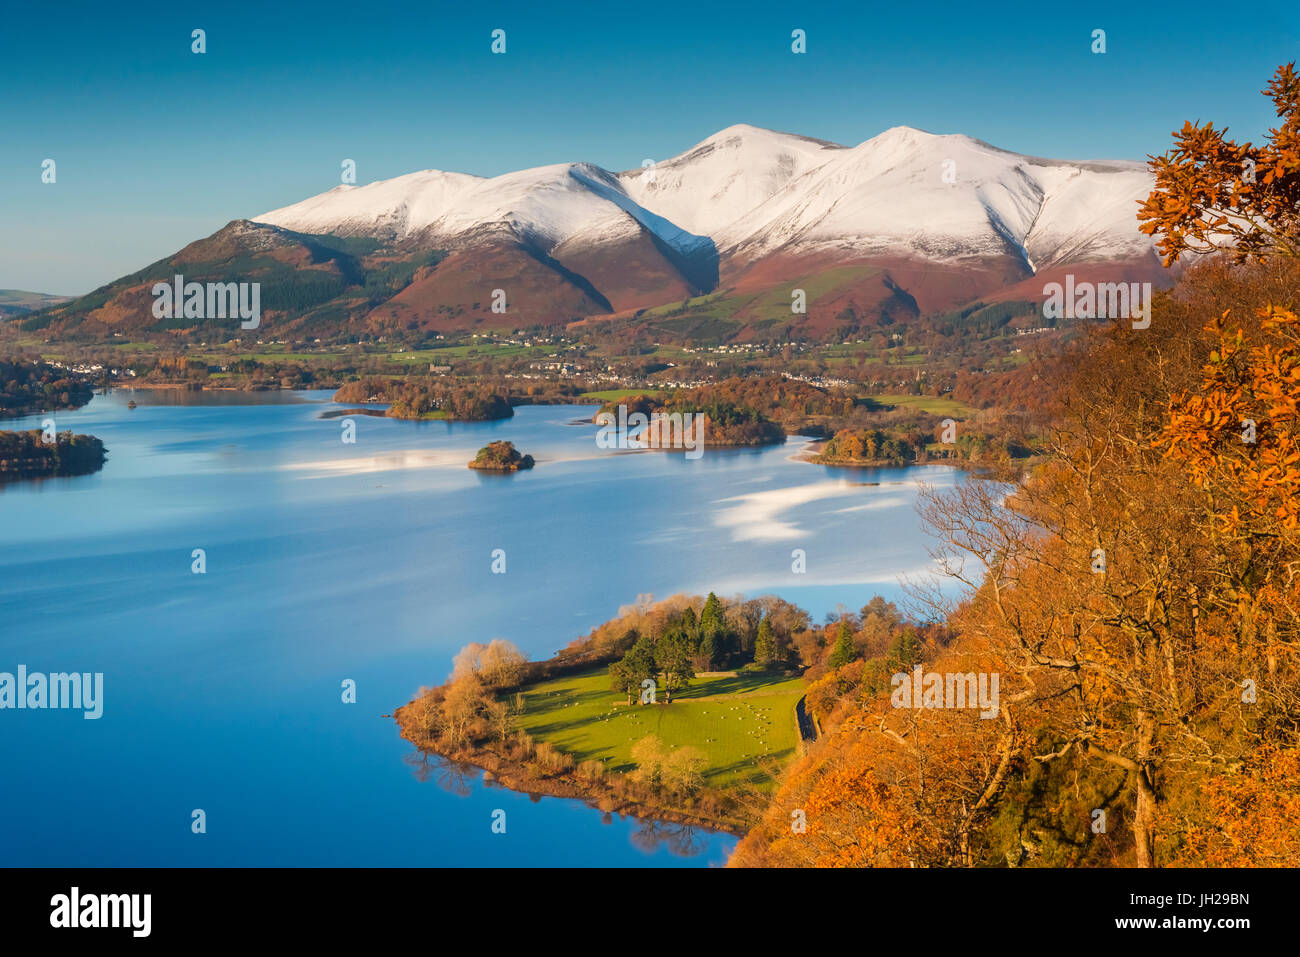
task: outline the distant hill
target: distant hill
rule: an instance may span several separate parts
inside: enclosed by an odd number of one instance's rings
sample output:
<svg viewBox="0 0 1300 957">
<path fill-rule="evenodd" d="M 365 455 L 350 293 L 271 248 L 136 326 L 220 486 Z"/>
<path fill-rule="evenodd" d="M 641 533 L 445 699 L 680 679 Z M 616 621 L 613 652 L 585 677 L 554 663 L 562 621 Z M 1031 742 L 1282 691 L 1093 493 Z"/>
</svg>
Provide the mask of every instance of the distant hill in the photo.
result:
<svg viewBox="0 0 1300 957">
<path fill-rule="evenodd" d="M 68 301 L 69 297 L 58 296 L 42 293 L 8 289 L 0 289 L 0 319 L 10 318 L 30 313 L 51 306 Z"/>
</svg>

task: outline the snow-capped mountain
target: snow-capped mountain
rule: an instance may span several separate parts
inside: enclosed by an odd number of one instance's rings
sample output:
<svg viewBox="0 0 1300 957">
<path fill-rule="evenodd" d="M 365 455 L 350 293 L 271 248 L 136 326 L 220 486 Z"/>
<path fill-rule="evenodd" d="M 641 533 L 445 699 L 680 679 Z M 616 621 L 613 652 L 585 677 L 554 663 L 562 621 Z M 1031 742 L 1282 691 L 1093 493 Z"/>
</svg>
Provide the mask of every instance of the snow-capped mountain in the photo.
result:
<svg viewBox="0 0 1300 957">
<path fill-rule="evenodd" d="M 586 162 L 551 165 L 490 177 L 430 170 L 360 186 L 340 186 L 302 202 L 231 224 L 169 257 L 52 312 L 51 326 L 110 337 L 115 331 L 199 332 L 199 325 L 158 324 L 150 309 L 152 282 L 182 273 L 191 278 L 262 282 L 268 321 L 287 334 L 386 336 L 613 322 L 649 340 L 771 340 L 860 337 L 899 323 L 1001 301 L 1001 316 L 1033 314 L 1045 284 L 1069 273 L 1092 281 L 1164 281 L 1166 276 L 1136 220 L 1138 204 L 1152 189 L 1152 175 L 1138 163 L 1060 161 L 1017 155 L 963 135 L 936 135 L 898 126 L 853 147 L 739 124 L 725 129 L 678 156 L 617 173 Z M 791 308 L 802 293 L 807 309 Z"/>
<path fill-rule="evenodd" d="M 645 232 L 685 257 L 707 250 L 733 266 L 768 255 L 830 254 L 843 258 L 893 254 L 939 262 L 1012 255 L 1032 272 L 1068 261 L 1091 261 L 1145 256 L 1151 242 L 1137 230 L 1136 207 L 1151 190 L 1152 177 L 1143 164 L 1122 162 L 1068 162 L 1021 156 L 962 135 L 937 135 L 897 126 L 853 148 L 740 124 L 721 131 L 682 154 L 649 167 L 614 174 L 588 162 L 548 166 L 487 178 L 431 170 L 358 187 L 342 186 L 302 202 L 257 216 L 253 220 L 301 232 L 370 236 L 430 244 L 465 244 L 488 237 L 513 236 L 549 254 L 559 247 L 615 245 Z"/>
<path fill-rule="evenodd" d="M 832 249 L 862 253 L 900 251 L 936 260 L 1002 255 L 1009 249 L 1023 257 L 1031 271 L 1069 259 L 1104 259 L 1143 254 L 1151 244 L 1137 229 L 1136 206 L 1152 189 L 1152 176 L 1141 163 L 1071 163 L 1020 156 L 963 135 L 936 135 L 898 126 L 853 148 L 836 152 L 717 233 L 719 247 L 752 258 L 777 249 L 810 251 Z"/>
<path fill-rule="evenodd" d="M 846 148 L 833 143 L 738 124 L 721 131 L 682 154 L 644 169 L 619 173 L 619 179 L 626 193 L 638 203 L 695 234 L 716 237 L 725 233 L 731 225 L 764 204 L 806 174 L 821 167 Z"/>
</svg>

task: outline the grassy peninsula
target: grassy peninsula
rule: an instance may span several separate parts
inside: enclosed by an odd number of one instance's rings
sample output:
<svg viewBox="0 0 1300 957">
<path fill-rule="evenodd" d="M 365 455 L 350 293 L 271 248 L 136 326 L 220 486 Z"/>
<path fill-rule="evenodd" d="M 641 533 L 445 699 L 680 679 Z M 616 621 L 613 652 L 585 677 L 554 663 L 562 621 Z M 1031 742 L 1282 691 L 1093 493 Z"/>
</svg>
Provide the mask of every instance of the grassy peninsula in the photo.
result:
<svg viewBox="0 0 1300 957">
<path fill-rule="evenodd" d="M 441 686 L 424 690 L 394 714 L 405 737 L 426 752 L 485 769 L 506 787 L 531 793 L 580 798 L 602 810 L 744 833 L 766 806 L 782 772 L 802 747 L 796 706 L 805 693 L 796 637 L 808 635 L 806 613 L 775 597 L 725 601 L 711 594 L 707 598 L 682 596 L 632 606 L 544 662 L 529 662 L 507 641 L 468 645 L 457 657 L 450 680 Z"/>
</svg>

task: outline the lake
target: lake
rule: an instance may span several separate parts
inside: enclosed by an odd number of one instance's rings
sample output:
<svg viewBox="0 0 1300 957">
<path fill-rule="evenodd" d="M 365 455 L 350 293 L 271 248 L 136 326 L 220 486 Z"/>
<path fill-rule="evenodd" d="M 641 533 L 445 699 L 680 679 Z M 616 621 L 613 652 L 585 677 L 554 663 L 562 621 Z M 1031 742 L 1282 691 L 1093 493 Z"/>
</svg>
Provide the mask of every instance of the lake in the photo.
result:
<svg viewBox="0 0 1300 957">
<path fill-rule="evenodd" d="M 822 619 L 841 604 L 855 611 L 875 594 L 901 600 L 900 579 L 933 574 L 915 503 L 920 482 L 949 487 L 961 474 L 944 468 L 850 470 L 794 461 L 805 439 L 759 450 L 710 449 L 693 461 L 679 453 L 606 451 L 595 446 L 594 406 L 521 406 L 513 419 L 488 423 L 407 422 L 354 414 L 356 444 L 346 444 L 328 392 L 187 395 L 117 391 L 55 416 L 57 427 L 100 436 L 110 456 L 97 475 L 0 485 L 0 672 L 103 672 L 103 716 L 90 721 L 74 710 L 0 710 L 0 864 L 25 866 L 436 865 L 718 866 L 737 843 L 733 836 L 609 817 L 576 801 L 515 794 L 420 759 L 387 716 L 423 686 L 445 681 L 455 652 L 467 642 L 508 638 L 532 658 L 544 658 L 646 593 L 780 594 Z M 502 477 L 465 468 L 478 448 L 500 438 L 538 459 L 534 470 Z M 39 415 L 5 422 L 6 429 L 39 428 Z M 493 810 L 506 810 L 506 834 L 491 832 Z M 805 550 L 806 574 L 792 572 L 792 550 Z M 493 550 L 505 550 L 506 574 L 492 573 Z M 355 681 L 357 703 L 343 704 L 341 684 Z M 195 808 L 206 815 L 206 834 L 190 830 Z M 204 550 L 206 573 L 192 572 L 195 549 Z"/>
</svg>

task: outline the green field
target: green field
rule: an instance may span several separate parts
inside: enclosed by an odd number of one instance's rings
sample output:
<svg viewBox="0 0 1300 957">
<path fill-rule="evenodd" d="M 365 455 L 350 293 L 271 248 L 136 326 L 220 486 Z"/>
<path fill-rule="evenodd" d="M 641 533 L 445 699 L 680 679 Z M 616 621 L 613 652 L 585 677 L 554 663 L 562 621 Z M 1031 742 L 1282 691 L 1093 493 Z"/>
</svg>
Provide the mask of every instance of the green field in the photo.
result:
<svg viewBox="0 0 1300 957">
<path fill-rule="evenodd" d="M 578 760 L 601 759 L 610 771 L 625 772 L 635 769 L 630 753 L 635 743 L 650 734 L 657 735 L 667 747 L 694 746 L 706 755 L 705 781 L 710 788 L 750 785 L 769 791 L 775 783 L 763 765 L 782 764 L 794 756 L 797 743 L 795 704 L 803 692 L 803 679 L 752 672 L 726 673 L 696 678 L 685 692 L 674 694 L 672 704 L 626 705 L 626 696 L 611 691 L 608 670 L 604 669 L 544 682 L 527 689 L 520 726 L 536 739 L 546 741 Z"/>
<path fill-rule="evenodd" d="M 873 401 L 881 405 L 910 407 L 936 415 L 947 416 L 967 416 L 973 414 L 975 410 L 961 402 L 947 397 L 903 395 L 902 394 L 872 396 Z"/>
<path fill-rule="evenodd" d="M 730 288 L 687 299 L 683 310 L 680 301 L 646 309 L 640 314 L 642 318 L 658 318 L 671 317 L 680 309 L 684 315 L 718 318 L 729 318 L 744 308 L 751 308 L 760 314 L 786 321 L 791 317 L 791 288 L 802 288 L 810 304 L 844 285 L 870 277 L 880 272 L 879 268 L 867 266 L 846 266 L 822 270 L 814 275 L 793 279 L 776 287 L 759 292 L 735 294 Z"/>
<path fill-rule="evenodd" d="M 278 361 L 286 361 L 307 362 L 330 357 L 331 353 L 321 352 L 266 351 L 218 352 L 197 353 L 189 358 L 196 358 L 209 364 L 218 364 L 238 361 L 251 360 L 263 363 Z"/>
<path fill-rule="evenodd" d="M 555 346 L 525 346 L 516 344 L 484 342 L 480 344 L 466 344 L 440 347 L 435 349 L 412 350 L 401 352 L 391 352 L 383 355 L 390 361 L 405 363 L 423 363 L 442 364 L 452 358 L 481 357 L 546 357 L 555 353 Z"/>
<path fill-rule="evenodd" d="M 223 349 L 208 348 L 188 353 L 189 357 L 214 364 L 250 359 L 262 363 L 287 362 L 310 362 L 322 360 L 359 359 L 390 362 L 399 366 L 417 366 L 450 364 L 453 359 L 499 357 L 524 357 L 543 358 L 558 354 L 553 346 L 525 346 L 485 342 L 436 348 L 389 351 L 358 350 L 354 347 L 322 346 L 308 351 L 292 350 L 281 344 L 269 343 L 256 348 L 237 348 L 233 346 Z M 129 351 L 157 351 L 159 347 L 152 343 L 112 343 Z M 33 337 L 28 344 L 41 345 L 40 341 Z"/>
<path fill-rule="evenodd" d="M 860 359 L 864 354 L 874 356 L 878 350 L 874 345 L 868 342 L 845 342 L 822 347 L 819 351 L 819 355 L 828 360 L 835 359 Z"/>
<path fill-rule="evenodd" d="M 580 398 L 603 402 L 618 400 L 640 395 L 655 397 L 663 395 L 665 390 L 648 388 L 646 389 L 619 389 L 601 390 L 582 393 Z"/>
</svg>

